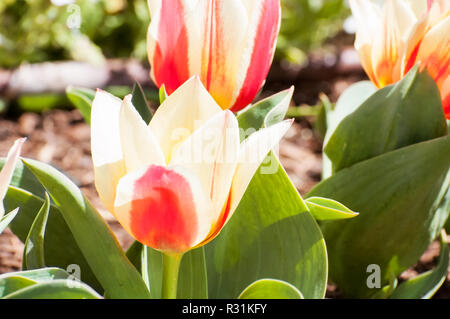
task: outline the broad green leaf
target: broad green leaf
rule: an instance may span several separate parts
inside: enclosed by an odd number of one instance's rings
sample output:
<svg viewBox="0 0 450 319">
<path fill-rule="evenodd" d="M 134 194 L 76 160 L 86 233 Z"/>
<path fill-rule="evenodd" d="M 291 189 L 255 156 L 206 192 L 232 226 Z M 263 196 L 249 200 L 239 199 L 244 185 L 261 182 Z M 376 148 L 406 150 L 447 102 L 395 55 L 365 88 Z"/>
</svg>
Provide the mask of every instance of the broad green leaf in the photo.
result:
<svg viewBox="0 0 450 319">
<path fill-rule="evenodd" d="M 152 113 L 150 111 L 149 105 L 145 96 L 145 94 L 140 84 L 136 82 L 135 83 L 132 92 L 132 102 L 134 106 L 144 121 L 148 124 L 150 121 L 152 117 Z"/>
<path fill-rule="evenodd" d="M 76 264 L 80 267 L 81 273 L 81 280 L 87 283 L 101 293 L 103 290 L 87 262 L 58 208 L 51 204 L 46 229 L 46 234 L 44 240 L 44 256 L 46 265 L 66 269 L 72 264 Z M 25 243 L 27 237 L 32 224 L 35 219 L 38 212 L 44 203 L 43 199 L 21 189 L 10 186 L 5 198 L 5 207 L 14 207 L 21 206 L 21 211 L 10 225 L 11 230 L 18 236 L 21 241 Z"/>
<path fill-rule="evenodd" d="M 7 214 L 0 219 L 0 234 L 7 228 L 12 221 L 16 216 L 19 210 L 19 208 L 16 208 L 16 209 Z"/>
<path fill-rule="evenodd" d="M 256 281 L 250 285 L 240 294 L 239 299 L 304 299 L 300 291 L 294 286 L 284 281 L 271 279 L 263 279 Z"/>
<path fill-rule="evenodd" d="M 301 291 L 306 298 L 323 298 L 325 293 L 327 280 L 327 256 L 324 240 L 318 226 L 308 211 L 307 207 L 278 161 L 274 159 L 273 165 L 278 169 L 272 174 L 262 174 L 258 171 L 253 178 L 246 192 L 233 216 L 216 239 L 206 246 L 206 256 L 208 276 L 209 298 L 237 298 L 246 287 L 256 280 L 264 278 L 272 278 L 286 281 L 291 283 Z"/>
<path fill-rule="evenodd" d="M 251 105 L 243 110 L 238 115 L 239 127 L 244 130 L 251 129 L 258 129 L 263 127 L 267 127 L 283 120 L 288 109 L 290 100 L 293 93 L 293 88 L 286 90 L 278 93 L 260 101 L 253 105 Z"/>
<path fill-rule="evenodd" d="M 326 119 L 326 131 L 323 145 L 325 147 L 329 139 L 333 134 L 338 125 L 345 117 L 353 112 L 368 98 L 378 90 L 370 81 L 360 81 L 348 87 L 340 96 L 334 108 L 325 100 L 324 107 L 324 115 Z M 332 168 L 331 163 L 326 154 L 323 152 L 323 167 L 322 178 L 324 179 L 332 175 Z"/>
<path fill-rule="evenodd" d="M 142 278 L 138 272 L 126 257 L 116 238 L 104 220 L 82 193 L 68 178 L 54 168 L 46 164 L 29 159 L 23 159 L 25 163 L 47 190 L 59 208 L 77 243 L 96 277 L 104 289 L 107 297 L 112 298 L 149 298 L 150 294 Z"/>
<path fill-rule="evenodd" d="M 31 227 L 25 243 L 23 255 L 23 259 L 22 268 L 27 270 L 41 268 L 45 267 L 44 237 L 50 209 L 50 199 L 47 193 L 45 202 L 38 213 Z"/>
<path fill-rule="evenodd" d="M 434 238 L 438 235 L 450 212 L 449 210 L 437 210 L 446 192 L 441 189 L 448 189 L 448 182 L 445 177 L 450 161 L 450 135 L 399 149 L 356 164 L 341 171 L 320 183 L 309 193 L 308 197 L 319 196 L 332 198 L 360 213 L 359 217 L 348 220 L 330 221 L 321 223 L 323 233 L 327 242 L 330 266 L 330 277 L 348 297 L 367 297 L 372 294 L 376 293 L 376 289 L 369 289 L 365 283 L 369 275 L 366 271 L 368 265 L 375 264 L 380 266 L 383 286 L 389 281 L 390 274 L 397 276 L 416 262 Z M 444 181 L 447 185 L 443 186 Z"/>
<path fill-rule="evenodd" d="M 159 92 L 159 101 L 161 105 L 164 101 L 165 101 L 168 96 L 168 95 L 165 89 L 165 85 L 164 84 L 160 87 Z"/>
<path fill-rule="evenodd" d="M 326 220 L 331 220 L 346 219 L 356 217 L 359 213 L 354 212 L 340 203 L 334 200 L 326 198 L 318 197 L 311 197 L 304 201 L 312 216 L 317 220 L 325 221 Z"/>
<path fill-rule="evenodd" d="M 444 282 L 448 272 L 449 260 L 449 248 L 445 239 L 447 234 L 442 230 L 440 244 L 441 242 L 441 250 L 438 265 L 432 270 L 428 271 L 402 283 L 396 288 L 390 298 L 393 299 L 427 299 L 431 298 Z"/>
<path fill-rule="evenodd" d="M 16 291 L 27 287 L 36 284 L 37 282 L 28 278 L 23 277 L 16 275 L 12 275 L 14 276 L 0 277 L 0 298 L 3 298 L 8 295 Z"/>
<path fill-rule="evenodd" d="M 324 151 L 332 163 L 332 171 L 335 172 L 359 162 L 405 146 L 443 136 L 447 133 L 447 127 L 442 107 L 440 94 L 435 82 L 426 70 L 420 73 L 415 67 L 407 76 L 396 84 L 379 90 L 369 98 L 355 111 L 342 120 L 326 144 Z"/>
<path fill-rule="evenodd" d="M 180 299 L 208 299 L 208 290 L 207 273 L 205 257 L 204 246 L 190 251 L 184 255 L 181 261 L 178 283 L 177 298 Z"/>
<path fill-rule="evenodd" d="M 140 273 L 141 271 L 141 257 L 143 246 L 140 242 L 136 241 L 135 240 L 131 246 L 130 246 L 126 252 L 126 255 L 129 260 Z"/>
<path fill-rule="evenodd" d="M 95 95 L 95 91 L 90 89 L 70 86 L 66 88 L 66 94 L 68 98 L 72 103 L 80 112 L 87 123 L 90 124 L 91 114 L 91 106 Z"/>
<path fill-rule="evenodd" d="M 32 280 L 36 282 L 44 282 L 59 279 L 68 279 L 71 275 L 64 270 L 59 268 L 52 267 L 43 268 L 39 269 L 23 271 L 13 272 L 0 275 L 0 280 L 12 276 L 18 276 L 27 278 Z"/>
<path fill-rule="evenodd" d="M 59 279 L 53 281 L 38 283 L 16 291 L 4 297 L 6 299 L 100 299 L 103 298 L 91 288 L 85 284 L 71 280 L 63 280 Z"/>
</svg>

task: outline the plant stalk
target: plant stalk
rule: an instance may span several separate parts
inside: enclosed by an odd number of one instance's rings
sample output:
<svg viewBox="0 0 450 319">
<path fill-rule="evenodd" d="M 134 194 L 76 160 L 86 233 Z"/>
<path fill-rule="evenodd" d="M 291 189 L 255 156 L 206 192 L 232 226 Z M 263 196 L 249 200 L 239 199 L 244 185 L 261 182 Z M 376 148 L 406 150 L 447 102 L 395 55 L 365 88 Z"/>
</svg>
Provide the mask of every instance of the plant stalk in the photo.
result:
<svg viewBox="0 0 450 319">
<path fill-rule="evenodd" d="M 178 277 L 180 264 L 183 254 L 169 254 L 163 253 L 163 268 L 162 293 L 161 295 L 163 299 L 176 299 L 177 293 Z"/>
</svg>

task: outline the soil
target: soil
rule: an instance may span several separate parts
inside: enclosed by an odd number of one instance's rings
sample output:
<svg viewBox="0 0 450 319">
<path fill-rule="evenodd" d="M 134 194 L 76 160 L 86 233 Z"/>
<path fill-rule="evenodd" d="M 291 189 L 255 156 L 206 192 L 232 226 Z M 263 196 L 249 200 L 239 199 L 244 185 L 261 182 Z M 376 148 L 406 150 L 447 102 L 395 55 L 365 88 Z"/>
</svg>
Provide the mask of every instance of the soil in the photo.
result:
<svg viewBox="0 0 450 319">
<path fill-rule="evenodd" d="M 90 129 L 77 110 L 51 110 L 42 114 L 28 113 L 0 118 L 0 156 L 4 156 L 16 138 L 24 136 L 28 138 L 21 155 L 49 163 L 64 171 L 75 182 L 104 217 L 125 249 L 132 243 L 132 239 L 103 206 L 99 200 L 95 189 L 92 163 L 90 153 Z M 293 84 L 297 87 L 294 102 L 298 105 L 305 103 L 316 104 L 318 93 L 325 92 L 333 102 L 349 84 L 365 78 L 360 66 L 355 66 L 354 57 L 342 62 L 342 56 L 331 66 L 326 67 L 312 63 L 306 70 L 289 71 L 281 66 L 271 69 L 262 97 L 286 88 Z M 297 120 L 281 142 L 279 156 L 282 163 L 295 186 L 303 196 L 320 180 L 322 161 L 321 151 L 322 145 L 320 140 L 315 134 L 313 128 L 313 118 L 303 118 Z M 0 274 L 19 270 L 21 266 L 23 245 L 8 229 L 0 237 Z M 405 280 L 434 267 L 439 253 L 439 243 L 433 242 L 416 265 L 403 273 L 400 280 Z M 433 298 L 450 298 L 450 272 L 445 282 Z M 330 284 L 327 290 L 327 298 L 338 298 L 342 297 L 334 285 Z M 446 239 L 450 244 L 450 236 Z"/>
</svg>

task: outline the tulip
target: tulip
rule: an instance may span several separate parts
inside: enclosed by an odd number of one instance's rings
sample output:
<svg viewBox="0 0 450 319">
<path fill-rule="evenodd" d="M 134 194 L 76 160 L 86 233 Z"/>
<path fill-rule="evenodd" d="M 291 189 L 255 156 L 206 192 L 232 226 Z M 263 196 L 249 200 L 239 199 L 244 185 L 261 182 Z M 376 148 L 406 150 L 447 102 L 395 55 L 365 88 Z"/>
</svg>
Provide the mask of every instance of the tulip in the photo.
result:
<svg viewBox="0 0 450 319">
<path fill-rule="evenodd" d="M 231 111 L 221 109 L 204 87 L 198 77 L 193 77 L 181 86 L 163 102 L 147 126 L 133 106 L 129 95 L 123 101 L 99 89 L 92 104 L 91 125 L 92 151 L 96 188 L 103 203 L 129 233 L 139 242 L 165 253 L 180 254 L 210 242 L 231 218 L 254 174 L 269 151 L 275 146 L 291 125 L 292 120 L 286 120 L 253 133 L 241 143 L 237 119 Z"/>
<path fill-rule="evenodd" d="M 450 2 L 446 0 L 385 0 L 381 6 L 378 2 L 371 0 L 350 0 L 350 5 L 357 24 L 355 47 L 358 52 L 362 66 L 373 83 L 380 88 L 398 81 L 405 76 L 414 65 L 419 64 L 421 70 L 426 69 L 434 79 L 441 93 L 445 116 L 450 120 L 450 80 L 449 76 L 450 68 Z"/>
<path fill-rule="evenodd" d="M 158 87 L 164 85 L 169 95 L 192 76 L 198 75 L 206 88 L 220 106 L 224 109 L 230 109 L 234 112 L 240 110 L 251 102 L 261 88 L 269 70 L 274 54 L 277 36 L 279 31 L 281 9 L 279 0 L 163 0 L 148 0 L 152 20 L 148 32 L 148 55 L 151 66 L 151 76 Z"/>
<path fill-rule="evenodd" d="M 4 216 L 4 212 L 3 200 L 5 196 L 13 174 L 17 161 L 19 157 L 22 146 L 26 138 L 17 139 L 9 151 L 3 168 L 0 172 L 0 219 Z"/>
<path fill-rule="evenodd" d="M 91 143 L 95 177 L 95 184 L 101 200 L 129 234 L 143 244 L 163 252 L 164 259 L 168 256 L 179 260 L 186 251 L 204 245 L 216 237 L 235 211 L 254 174 L 270 150 L 275 146 L 291 125 L 290 119 L 253 133 L 241 143 L 237 119 L 230 110 L 222 110 L 206 90 L 198 77 L 193 77 L 168 96 L 155 113 L 147 126 L 131 103 L 131 96 L 126 96 L 123 101 L 101 90 L 97 91 L 92 105 L 91 122 Z M 169 267 L 174 263 L 170 257 L 166 263 Z M 176 281 L 171 287 L 176 290 Z M 290 103 L 288 98 L 282 103 Z"/>
</svg>

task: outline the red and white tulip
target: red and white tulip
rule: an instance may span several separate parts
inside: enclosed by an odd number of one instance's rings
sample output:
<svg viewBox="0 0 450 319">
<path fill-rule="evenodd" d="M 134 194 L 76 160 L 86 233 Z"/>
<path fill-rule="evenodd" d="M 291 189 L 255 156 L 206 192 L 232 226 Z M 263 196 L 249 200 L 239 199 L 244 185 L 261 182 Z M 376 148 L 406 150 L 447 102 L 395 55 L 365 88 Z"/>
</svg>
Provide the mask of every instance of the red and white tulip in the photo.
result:
<svg viewBox="0 0 450 319">
<path fill-rule="evenodd" d="M 95 170 L 95 184 L 102 201 L 127 231 L 139 242 L 166 253 L 182 253 L 207 243 L 217 235 L 233 214 L 253 176 L 269 151 L 275 146 L 291 125 L 291 121 L 287 120 L 256 132 L 251 135 L 241 143 L 237 119 L 231 111 L 221 109 L 204 87 L 198 77 L 193 77 L 171 94 L 158 109 L 147 126 L 133 106 L 129 95 L 123 101 L 99 89 L 93 102 L 91 118 L 92 153 Z"/>
<path fill-rule="evenodd" d="M 450 1 L 446 0 L 388 0 L 384 1 L 364 0 L 350 0 L 350 5 L 357 24 L 357 29 L 355 45 L 362 65 L 371 80 L 376 86 L 381 87 L 394 83 L 402 79 L 414 65 L 419 64 L 421 69 L 426 68 L 435 81 L 440 90 L 446 117 L 450 119 Z"/>
<path fill-rule="evenodd" d="M 280 0 L 148 0 L 152 20 L 148 32 L 148 55 L 151 66 L 151 76 L 158 87 L 164 85 L 169 95 L 192 76 L 198 75 L 206 88 L 222 109 L 237 111 L 250 104 L 262 86 L 267 75 L 274 55 L 276 41 L 280 26 Z"/>
<path fill-rule="evenodd" d="M 15 141 L 15 142 L 9 151 L 4 165 L 0 173 L 0 220 L 5 213 L 3 204 L 3 200 L 5 196 L 12 178 L 13 173 L 19 157 L 23 143 L 25 142 L 25 138 L 21 138 Z"/>
</svg>

